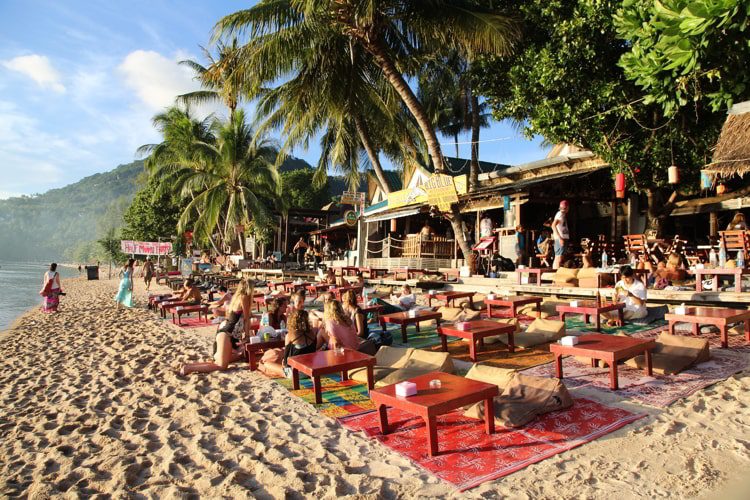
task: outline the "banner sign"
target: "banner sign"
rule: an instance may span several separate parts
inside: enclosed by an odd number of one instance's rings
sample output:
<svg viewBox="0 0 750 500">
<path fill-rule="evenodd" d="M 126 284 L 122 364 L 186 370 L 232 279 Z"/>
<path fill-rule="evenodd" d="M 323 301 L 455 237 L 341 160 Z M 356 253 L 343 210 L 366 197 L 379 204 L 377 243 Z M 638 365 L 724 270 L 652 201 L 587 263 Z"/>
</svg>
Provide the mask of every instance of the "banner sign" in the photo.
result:
<svg viewBox="0 0 750 500">
<path fill-rule="evenodd" d="M 342 194 L 341 201 L 342 204 L 358 205 L 364 203 L 365 199 L 365 193 L 363 192 L 344 191 Z"/>
<path fill-rule="evenodd" d="M 419 186 L 392 192 L 388 194 L 388 205 L 389 209 L 415 204 L 423 204 L 428 203 L 433 204 L 428 198 L 427 190 L 430 182 L 435 176 L 434 174 L 427 182 Z M 467 194 L 467 176 L 463 175 L 452 177 L 441 174 L 435 174 L 451 179 L 454 188 L 454 192 L 458 195 Z"/>
<path fill-rule="evenodd" d="M 431 205 L 437 206 L 440 211 L 449 211 L 451 204 L 458 202 L 458 195 L 452 177 L 444 174 L 433 174 L 423 186 L 427 194 L 428 202 Z"/>
<path fill-rule="evenodd" d="M 121 249 L 124 254 L 147 255 L 166 255 L 172 252 L 172 242 L 145 242 L 126 240 L 121 240 Z"/>
</svg>

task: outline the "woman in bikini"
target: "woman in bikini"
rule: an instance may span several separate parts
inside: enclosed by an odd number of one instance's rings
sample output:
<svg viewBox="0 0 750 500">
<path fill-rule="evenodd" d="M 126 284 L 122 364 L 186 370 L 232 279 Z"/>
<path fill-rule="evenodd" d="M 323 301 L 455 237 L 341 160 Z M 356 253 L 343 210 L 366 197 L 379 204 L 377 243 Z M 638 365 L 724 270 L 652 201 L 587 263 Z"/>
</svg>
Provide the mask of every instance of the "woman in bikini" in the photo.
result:
<svg viewBox="0 0 750 500">
<path fill-rule="evenodd" d="M 222 370 L 226 370 L 230 363 L 244 360 L 242 349 L 241 340 L 250 334 L 250 320 L 252 308 L 253 286 L 248 280 L 241 280 L 227 308 L 229 312 L 228 319 L 221 323 L 216 335 L 214 347 L 213 361 L 193 363 L 184 365 L 179 372 L 182 376 L 195 372 L 205 373 Z"/>
<path fill-rule="evenodd" d="M 288 366 L 287 359 L 297 355 L 313 353 L 316 349 L 316 337 L 310 325 L 307 311 L 298 309 L 292 309 L 289 314 L 288 319 L 288 330 L 285 340 L 285 345 L 284 349 L 272 349 L 265 352 L 262 359 L 259 364 L 259 370 L 267 375 L 271 377 L 291 377 L 291 370 Z"/>
</svg>

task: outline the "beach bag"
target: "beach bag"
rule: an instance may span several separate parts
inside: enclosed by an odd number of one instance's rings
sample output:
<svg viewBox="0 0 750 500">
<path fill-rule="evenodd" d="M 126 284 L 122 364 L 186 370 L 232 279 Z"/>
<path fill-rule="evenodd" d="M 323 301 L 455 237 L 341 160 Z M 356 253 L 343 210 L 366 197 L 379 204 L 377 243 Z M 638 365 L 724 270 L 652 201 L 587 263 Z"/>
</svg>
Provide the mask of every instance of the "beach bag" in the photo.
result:
<svg viewBox="0 0 750 500">
<path fill-rule="evenodd" d="M 46 297 L 51 295 L 52 286 L 54 281 L 54 277 L 50 279 L 46 282 L 46 283 L 42 290 L 39 292 L 41 296 Z"/>
</svg>

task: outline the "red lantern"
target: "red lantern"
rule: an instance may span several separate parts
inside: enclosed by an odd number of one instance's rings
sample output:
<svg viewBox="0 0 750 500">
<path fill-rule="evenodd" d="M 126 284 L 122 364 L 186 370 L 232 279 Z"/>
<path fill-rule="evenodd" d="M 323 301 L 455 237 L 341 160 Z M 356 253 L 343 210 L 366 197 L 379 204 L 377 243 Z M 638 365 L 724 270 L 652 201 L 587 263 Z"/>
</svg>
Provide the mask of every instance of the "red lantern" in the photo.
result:
<svg viewBox="0 0 750 500">
<path fill-rule="evenodd" d="M 671 184 L 678 184 L 679 182 L 679 170 L 677 166 L 672 165 L 668 169 L 668 183 Z"/>
<path fill-rule="evenodd" d="M 716 190 L 717 194 L 719 195 L 723 195 L 726 191 L 726 186 L 722 183 L 721 183 L 717 185 Z"/>
<path fill-rule="evenodd" d="M 625 177 L 624 173 L 617 173 L 615 177 L 615 190 L 619 192 L 626 190 L 625 189 Z"/>
</svg>

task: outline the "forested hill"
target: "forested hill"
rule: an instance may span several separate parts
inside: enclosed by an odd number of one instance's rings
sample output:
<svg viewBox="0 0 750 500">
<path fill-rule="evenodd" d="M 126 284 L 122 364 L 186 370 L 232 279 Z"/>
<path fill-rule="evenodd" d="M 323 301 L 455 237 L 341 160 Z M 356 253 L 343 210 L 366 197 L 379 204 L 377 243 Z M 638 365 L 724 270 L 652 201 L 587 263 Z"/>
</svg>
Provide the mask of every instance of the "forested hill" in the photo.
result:
<svg viewBox="0 0 750 500">
<path fill-rule="evenodd" d="M 144 171 L 142 160 L 128 164 L 122 165 L 109 172 L 92 175 L 73 184 L 38 195 L 0 200 L 0 260 L 46 260 L 75 261 L 77 256 L 89 253 L 81 246 L 91 246 L 96 239 L 110 227 L 122 226 L 122 215 L 137 191 L 136 179 Z"/>
</svg>

